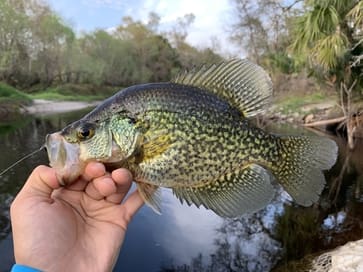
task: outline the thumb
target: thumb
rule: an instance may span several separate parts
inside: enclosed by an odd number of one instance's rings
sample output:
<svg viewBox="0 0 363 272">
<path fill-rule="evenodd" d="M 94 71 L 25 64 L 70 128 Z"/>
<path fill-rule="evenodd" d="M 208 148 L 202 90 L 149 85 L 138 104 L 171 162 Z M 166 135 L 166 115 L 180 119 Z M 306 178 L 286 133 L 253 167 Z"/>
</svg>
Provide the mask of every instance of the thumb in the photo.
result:
<svg viewBox="0 0 363 272">
<path fill-rule="evenodd" d="M 40 197 L 49 198 L 54 190 L 60 187 L 60 185 L 57 179 L 56 174 L 54 169 L 43 165 L 42 165 L 35 168 L 29 177 L 25 184 L 17 196 L 21 197 L 36 196 Z"/>
</svg>

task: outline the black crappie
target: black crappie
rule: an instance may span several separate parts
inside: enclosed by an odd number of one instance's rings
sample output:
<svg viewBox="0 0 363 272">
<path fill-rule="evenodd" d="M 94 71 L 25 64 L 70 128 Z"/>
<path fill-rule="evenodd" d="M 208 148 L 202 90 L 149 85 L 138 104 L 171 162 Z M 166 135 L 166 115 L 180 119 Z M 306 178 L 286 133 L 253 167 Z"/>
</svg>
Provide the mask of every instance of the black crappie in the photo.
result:
<svg viewBox="0 0 363 272">
<path fill-rule="evenodd" d="M 51 165 L 56 169 L 59 179 L 66 183 L 72 182 L 82 171 L 86 161 L 98 160 L 113 168 L 125 167 L 132 171 L 140 193 L 147 204 L 159 212 L 159 187 L 170 187 L 179 199 L 198 206 L 202 205 L 225 217 L 233 217 L 262 208 L 270 201 L 274 194 L 269 174 L 274 175 L 276 179 L 298 204 L 307 206 L 317 201 L 325 183 L 324 175 L 321 170 L 329 169 L 335 162 L 337 154 L 337 146 L 334 141 L 321 137 L 275 136 L 251 125 L 247 118 L 263 112 L 272 94 L 272 84 L 266 72 L 258 66 L 246 60 L 232 60 L 225 63 L 204 67 L 199 71 L 182 74 L 171 82 L 146 84 L 129 87 L 112 96 L 83 118 L 67 126 L 61 131 L 47 136 L 46 144 Z"/>
</svg>

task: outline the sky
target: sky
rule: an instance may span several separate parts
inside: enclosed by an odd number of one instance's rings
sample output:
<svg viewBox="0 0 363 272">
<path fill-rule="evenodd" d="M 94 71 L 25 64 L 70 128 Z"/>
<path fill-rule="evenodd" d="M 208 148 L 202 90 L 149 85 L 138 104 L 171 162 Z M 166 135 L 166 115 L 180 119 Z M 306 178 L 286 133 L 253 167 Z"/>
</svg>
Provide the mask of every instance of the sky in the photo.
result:
<svg viewBox="0 0 363 272">
<path fill-rule="evenodd" d="M 195 19 L 188 32 L 187 42 L 199 48 L 204 48 L 212 45 L 212 39 L 217 38 L 220 44 L 220 53 L 227 55 L 233 54 L 238 56 L 242 53 L 228 40 L 228 25 L 233 14 L 231 0 L 81 0 L 77 1 L 71 0 L 45 0 L 59 15 L 79 33 L 92 31 L 96 29 L 111 29 L 120 24 L 123 16 L 130 16 L 135 20 L 140 20 L 146 24 L 150 12 L 155 12 L 161 17 L 160 26 L 161 30 L 166 30 L 174 24 L 178 18 L 182 17 L 186 14 L 192 13 L 195 15 Z"/>
</svg>

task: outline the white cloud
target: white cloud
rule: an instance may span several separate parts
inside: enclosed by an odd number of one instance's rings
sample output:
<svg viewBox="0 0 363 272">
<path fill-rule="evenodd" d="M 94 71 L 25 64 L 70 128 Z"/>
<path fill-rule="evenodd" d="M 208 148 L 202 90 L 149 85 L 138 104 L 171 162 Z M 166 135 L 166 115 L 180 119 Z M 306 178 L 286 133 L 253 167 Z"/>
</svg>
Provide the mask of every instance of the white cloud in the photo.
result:
<svg viewBox="0 0 363 272">
<path fill-rule="evenodd" d="M 193 0 L 176 0 L 172 1 L 164 0 L 143 0 L 133 11 L 135 16 L 144 22 L 148 21 L 148 15 L 151 11 L 156 12 L 161 18 L 160 22 L 162 27 L 167 28 L 167 27 L 176 23 L 177 19 L 182 17 L 187 14 L 192 13 L 195 15 L 195 20 L 189 29 L 189 34 L 186 40 L 193 45 L 199 47 L 208 47 L 212 45 L 212 38 L 217 38 L 220 42 L 223 48 L 222 51 L 227 51 L 230 53 L 235 53 L 235 49 L 228 39 L 228 35 L 226 31 L 227 26 L 230 22 L 231 16 L 231 6 L 229 0 L 201 0 L 197 1 Z"/>
</svg>

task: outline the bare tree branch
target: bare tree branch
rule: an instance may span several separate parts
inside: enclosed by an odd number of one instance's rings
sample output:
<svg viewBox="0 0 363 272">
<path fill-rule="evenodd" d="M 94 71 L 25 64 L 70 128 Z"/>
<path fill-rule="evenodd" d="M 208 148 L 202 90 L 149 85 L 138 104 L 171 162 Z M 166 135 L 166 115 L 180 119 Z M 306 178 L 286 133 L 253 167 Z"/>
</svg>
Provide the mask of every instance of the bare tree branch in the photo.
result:
<svg viewBox="0 0 363 272">
<path fill-rule="evenodd" d="M 295 0 L 293 3 L 287 6 L 284 6 L 279 3 L 277 3 L 283 11 L 284 12 L 286 12 L 293 8 L 294 6 L 300 2 L 302 2 L 305 0 Z"/>
</svg>

